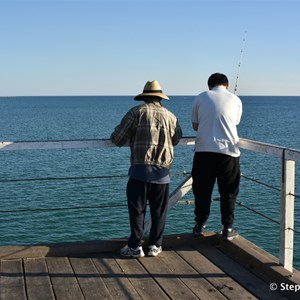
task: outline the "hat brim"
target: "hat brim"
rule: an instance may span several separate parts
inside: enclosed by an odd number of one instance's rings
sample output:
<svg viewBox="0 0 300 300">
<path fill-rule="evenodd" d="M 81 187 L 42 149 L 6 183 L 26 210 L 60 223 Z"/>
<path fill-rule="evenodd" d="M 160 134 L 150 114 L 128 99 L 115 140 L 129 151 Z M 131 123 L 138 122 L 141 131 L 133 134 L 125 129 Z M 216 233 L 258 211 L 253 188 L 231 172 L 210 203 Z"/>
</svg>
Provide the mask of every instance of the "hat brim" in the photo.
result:
<svg viewBox="0 0 300 300">
<path fill-rule="evenodd" d="M 135 98 L 134 96 L 134 100 L 138 100 L 137 101 L 148 99 L 150 97 L 158 97 L 165 100 L 170 100 L 169 97 L 162 93 L 157 93 L 158 92 L 154 93 L 142 93 L 138 95 Z"/>
</svg>

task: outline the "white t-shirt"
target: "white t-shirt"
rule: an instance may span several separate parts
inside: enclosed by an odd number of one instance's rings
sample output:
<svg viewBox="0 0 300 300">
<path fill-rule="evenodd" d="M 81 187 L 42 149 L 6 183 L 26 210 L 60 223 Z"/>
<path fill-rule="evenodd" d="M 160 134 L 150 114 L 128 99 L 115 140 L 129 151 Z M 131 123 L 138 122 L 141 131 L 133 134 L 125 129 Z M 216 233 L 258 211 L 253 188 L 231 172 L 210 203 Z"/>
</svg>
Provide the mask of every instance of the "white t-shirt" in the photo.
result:
<svg viewBox="0 0 300 300">
<path fill-rule="evenodd" d="M 196 136 L 195 152 L 215 152 L 237 157 L 241 155 L 237 144 L 239 140 L 236 126 L 239 124 L 242 113 L 242 103 L 240 98 L 228 91 L 225 86 L 220 85 L 198 95 L 195 99 L 193 103 L 191 118 L 192 123 L 198 124 L 198 128 Z"/>
</svg>

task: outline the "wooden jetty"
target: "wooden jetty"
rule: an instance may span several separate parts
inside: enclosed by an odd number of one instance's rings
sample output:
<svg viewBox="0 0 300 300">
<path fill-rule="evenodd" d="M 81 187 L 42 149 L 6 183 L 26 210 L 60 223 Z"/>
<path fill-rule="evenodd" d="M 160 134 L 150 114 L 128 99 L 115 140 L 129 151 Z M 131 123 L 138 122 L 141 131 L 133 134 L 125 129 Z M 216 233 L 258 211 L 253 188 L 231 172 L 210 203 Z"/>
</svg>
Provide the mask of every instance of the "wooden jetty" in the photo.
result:
<svg viewBox="0 0 300 300">
<path fill-rule="evenodd" d="M 294 239 L 295 191 L 295 162 L 300 163 L 300 150 L 277 146 L 240 138 L 238 145 L 241 149 L 252 151 L 281 159 L 281 184 L 280 206 L 280 242 L 279 261 L 288 271 L 293 271 Z M 0 151 L 10 151 L 31 150 L 38 149 L 42 150 L 59 149 L 97 148 L 116 147 L 109 139 L 101 139 L 93 140 L 76 140 L 46 141 L 12 142 L 0 142 Z M 190 175 L 171 195 L 168 209 L 171 209 L 191 188 L 192 179 Z M 185 137 L 181 139 L 179 144 L 189 146 L 194 145 L 195 141 L 195 137 Z M 149 230 L 151 220 L 148 220 L 145 227 L 145 231 Z"/>
<path fill-rule="evenodd" d="M 120 239 L 46 245 L 0 247 L 0 300 L 44 300 L 51 299 L 72 300 L 83 299 L 87 300 L 118 299 L 200 299 L 208 300 L 215 299 L 272 299 L 300 299 L 300 271 L 293 269 L 294 234 L 295 162 L 300 163 L 300 151 L 252 141 L 241 138 L 239 146 L 244 149 L 279 158 L 282 163 L 280 206 L 281 211 L 280 228 L 280 240 L 279 259 L 240 236 L 232 241 L 223 241 L 216 233 L 208 233 L 202 238 L 195 238 L 189 234 L 181 234 L 164 237 L 163 252 L 157 257 L 146 257 L 138 259 L 128 259 L 120 256 L 119 249 L 125 245 L 127 239 Z M 82 140 L 72 141 L 0 142 L 0 151 L 8 151 L 35 149 L 100 148 L 113 146 L 109 140 Z M 191 178 L 187 177 L 182 183 L 170 196 L 169 209 L 177 203 L 191 187 Z M 183 138 L 180 143 L 184 145 L 193 145 L 195 138 Z M 150 228 L 151 220 L 145 223 L 145 231 Z"/>
<path fill-rule="evenodd" d="M 216 233 L 208 233 L 202 238 L 195 238 L 191 235 L 184 234 L 165 237 L 163 251 L 158 257 L 124 258 L 119 254 L 119 249 L 126 243 L 126 239 L 120 239 L 37 246 L 22 246 L 0 247 L 0 300 L 45 300 L 49 299 L 74 300 L 85 299 L 89 300 L 98 299 L 218 299 L 299 299 L 300 291 L 300 272 L 296 270 L 290 272 L 283 267 L 276 258 L 240 236 L 231 242 L 223 241 Z"/>
</svg>

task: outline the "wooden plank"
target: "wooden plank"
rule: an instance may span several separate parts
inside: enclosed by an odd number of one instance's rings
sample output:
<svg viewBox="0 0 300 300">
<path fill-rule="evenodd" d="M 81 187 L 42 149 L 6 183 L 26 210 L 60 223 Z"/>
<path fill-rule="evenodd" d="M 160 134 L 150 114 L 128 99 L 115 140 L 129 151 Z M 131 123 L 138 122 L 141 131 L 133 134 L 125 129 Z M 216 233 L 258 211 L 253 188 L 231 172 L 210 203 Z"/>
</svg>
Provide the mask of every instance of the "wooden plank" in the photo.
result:
<svg viewBox="0 0 300 300">
<path fill-rule="evenodd" d="M 122 270 L 126 275 L 129 280 L 142 299 L 146 300 L 159 299 L 170 299 L 166 295 L 161 289 L 159 285 L 154 281 L 152 277 L 143 267 L 138 259 L 120 258 L 116 260 Z"/>
<path fill-rule="evenodd" d="M 226 297 L 233 300 L 238 299 L 258 299 L 250 293 L 244 288 L 241 286 L 228 275 L 210 261 L 198 251 L 191 251 L 191 248 L 186 247 L 182 248 L 176 249 L 177 253 L 184 259 L 209 282 L 216 288 Z M 206 247 L 214 247 L 209 245 Z"/>
<path fill-rule="evenodd" d="M 9 259 L 22 258 L 37 257 L 41 257 L 46 256 L 49 251 L 49 247 L 45 246 L 29 246 L 25 245 L 27 246 L 0 246 L 0 259 Z"/>
<path fill-rule="evenodd" d="M 31 300 L 41 300 L 39 299 L 47 300 L 51 300 L 55 299 L 46 263 L 44 258 L 33 259 L 29 258 L 30 259 L 24 259 L 24 264 L 25 278 L 28 298 Z"/>
<path fill-rule="evenodd" d="M 1 260 L 0 271 L 0 300 L 10 300 L 12 299 L 17 300 L 23 300 L 27 299 L 26 297 L 24 277 L 23 269 L 22 264 L 22 259 L 16 259 L 14 260 Z"/>
<path fill-rule="evenodd" d="M 68 260 L 68 258 L 64 257 L 46 257 L 46 261 L 48 268 L 55 295 L 57 300 L 83 300 L 84 298 L 78 283 Z"/>
<path fill-rule="evenodd" d="M 113 299 L 108 290 L 104 282 L 92 261 L 90 257 L 73 257 L 69 258 L 70 262 L 78 281 L 85 299 L 93 300 L 106 299 Z"/>
<path fill-rule="evenodd" d="M 124 238 L 119 239 L 99 240 L 91 241 L 73 242 L 52 244 L 41 246 L 0 246 L 0 259 L 28 258 L 36 258 L 50 256 L 69 256 L 80 255 L 86 253 L 91 253 L 104 252 L 115 251 L 123 246 L 128 240 Z"/>
<path fill-rule="evenodd" d="M 98 255 L 93 256 L 93 262 L 101 276 L 113 299 L 141 299 L 141 298 L 128 279 L 126 275 L 117 263 L 115 259 L 116 254 L 108 253 L 103 253 Z"/>
<path fill-rule="evenodd" d="M 255 275 L 247 269 L 240 264 L 233 260 L 232 258 L 225 254 L 215 247 L 203 247 L 200 245 L 196 247 L 199 252 L 206 256 L 209 260 L 215 264 L 225 272 L 231 277 L 243 286 L 252 293 L 252 294 L 261 299 L 270 299 L 274 300 L 281 299 L 281 300 L 286 299 L 279 292 L 270 290 L 270 283 L 272 282 L 265 281 Z"/>
<path fill-rule="evenodd" d="M 169 265 L 165 263 L 165 259 L 167 259 L 168 255 L 167 251 L 163 251 L 159 256 L 155 257 L 145 257 L 142 259 L 140 259 L 141 264 L 143 265 L 156 281 L 159 285 L 171 299 L 199 299 L 185 284 L 180 278 L 181 274 L 176 273 L 173 268 L 169 268 Z"/>
<path fill-rule="evenodd" d="M 227 299 L 212 285 L 200 274 L 193 268 L 174 251 L 170 249 L 164 249 L 164 251 L 167 255 L 160 256 L 163 262 L 171 269 L 174 274 L 178 274 L 178 278 L 182 280 L 188 288 L 192 290 L 194 294 L 198 296 L 201 299 L 211 299 L 218 300 Z M 192 251 L 196 251 L 191 248 L 190 249 Z"/>
</svg>

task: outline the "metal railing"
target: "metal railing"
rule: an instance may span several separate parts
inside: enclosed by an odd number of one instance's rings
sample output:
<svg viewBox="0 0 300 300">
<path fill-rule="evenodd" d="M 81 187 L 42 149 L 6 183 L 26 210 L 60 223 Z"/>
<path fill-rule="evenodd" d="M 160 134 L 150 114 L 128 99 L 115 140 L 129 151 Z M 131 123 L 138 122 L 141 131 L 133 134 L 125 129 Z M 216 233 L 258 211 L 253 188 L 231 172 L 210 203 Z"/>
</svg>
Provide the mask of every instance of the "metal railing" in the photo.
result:
<svg viewBox="0 0 300 300">
<path fill-rule="evenodd" d="M 293 268 L 294 238 L 294 210 L 295 188 L 295 162 L 300 162 L 300 150 L 291 149 L 245 139 L 240 139 L 239 146 L 242 149 L 248 150 L 274 157 L 281 159 L 281 174 L 280 221 L 280 242 L 279 263 L 283 265 L 286 269 L 292 272 Z M 87 148 L 93 148 L 116 147 L 109 139 L 92 139 L 90 140 L 68 140 L 46 141 L 29 141 L 7 142 L 0 142 L 0 151 L 4 151 L 44 149 L 64 149 Z M 192 178 L 189 176 L 170 194 L 169 209 L 175 205 L 192 187 Z M 180 140 L 180 145 L 194 145 L 195 141 L 195 137 L 185 137 Z M 148 231 L 151 225 L 151 220 L 147 220 L 144 231 Z"/>
</svg>

